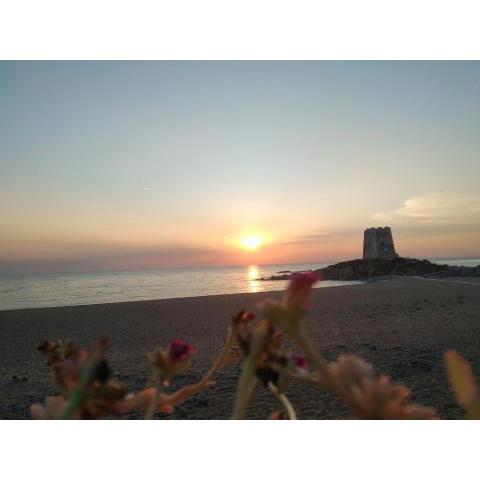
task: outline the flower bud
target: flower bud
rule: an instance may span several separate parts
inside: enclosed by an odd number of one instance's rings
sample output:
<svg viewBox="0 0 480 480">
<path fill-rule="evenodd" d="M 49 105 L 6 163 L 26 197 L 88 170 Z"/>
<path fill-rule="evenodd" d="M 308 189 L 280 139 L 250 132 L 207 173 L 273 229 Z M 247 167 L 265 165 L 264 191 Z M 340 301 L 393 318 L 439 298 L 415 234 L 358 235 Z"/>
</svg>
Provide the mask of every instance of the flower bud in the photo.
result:
<svg viewBox="0 0 480 480">
<path fill-rule="evenodd" d="M 178 339 L 173 339 L 166 350 L 161 349 L 157 349 L 147 354 L 153 368 L 153 372 L 154 382 L 167 382 L 173 376 L 183 371 L 189 366 L 192 354 L 196 351 L 194 347 Z"/>
<path fill-rule="evenodd" d="M 285 301 L 287 309 L 297 308 L 301 307 L 309 309 L 310 308 L 309 301 L 310 293 L 313 285 L 320 280 L 320 276 L 312 271 L 310 272 L 303 272 L 292 275 L 286 294 Z"/>
</svg>

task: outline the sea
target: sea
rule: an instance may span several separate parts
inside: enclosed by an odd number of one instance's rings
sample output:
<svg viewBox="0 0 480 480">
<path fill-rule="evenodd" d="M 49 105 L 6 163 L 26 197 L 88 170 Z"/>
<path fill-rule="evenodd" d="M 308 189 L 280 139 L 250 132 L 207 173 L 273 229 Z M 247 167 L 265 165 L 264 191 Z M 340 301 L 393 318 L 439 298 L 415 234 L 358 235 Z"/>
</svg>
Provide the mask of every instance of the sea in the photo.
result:
<svg viewBox="0 0 480 480">
<path fill-rule="evenodd" d="M 0 274 L 0 310 L 5 310 L 105 303 L 202 296 L 239 293 L 251 293 L 284 289 L 288 281 L 258 281 L 259 278 L 280 274 L 280 272 L 309 270 L 321 268 L 332 263 L 323 263 L 208 267 L 200 268 L 185 268 L 131 271 L 76 273 L 24 274 Z M 475 266 L 480 264 L 480 258 L 451 258 L 447 259 L 430 259 L 437 263 L 445 263 L 450 265 Z M 364 283 L 360 281 L 323 281 L 318 284 L 318 288 L 323 288 Z"/>
</svg>

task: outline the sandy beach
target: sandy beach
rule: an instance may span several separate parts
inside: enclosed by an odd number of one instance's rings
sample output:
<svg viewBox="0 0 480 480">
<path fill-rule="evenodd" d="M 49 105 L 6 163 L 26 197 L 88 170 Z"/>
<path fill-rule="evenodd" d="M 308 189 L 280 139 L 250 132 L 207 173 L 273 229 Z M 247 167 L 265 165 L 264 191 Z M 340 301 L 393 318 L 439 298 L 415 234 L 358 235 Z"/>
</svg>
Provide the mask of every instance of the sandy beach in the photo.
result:
<svg viewBox="0 0 480 480">
<path fill-rule="evenodd" d="M 329 359 L 346 352 L 356 352 L 372 362 L 378 372 L 390 374 L 395 380 L 411 386 L 414 401 L 435 407 L 442 417 L 459 418 L 460 412 L 448 387 L 442 363 L 442 352 L 453 347 L 471 361 L 476 372 L 480 373 L 480 282 L 468 278 L 436 281 L 411 278 L 399 278 L 360 285 L 317 289 L 313 293 L 313 309 L 307 325 L 311 335 Z M 109 351 L 113 372 L 133 390 L 143 388 L 149 373 L 145 352 L 159 345 L 166 345 L 173 336 L 195 344 L 198 350 L 190 370 L 177 379 L 176 385 L 182 385 L 199 379 L 219 350 L 231 315 L 243 307 L 255 311 L 259 302 L 268 297 L 278 297 L 280 293 L 241 294 L 68 307 L 0 311 L 0 419 L 29 419 L 28 405 L 55 393 L 45 362 L 35 348 L 45 339 L 74 338 L 84 347 L 103 334 L 111 339 Z M 235 392 L 238 365 L 225 368 L 216 378 L 217 385 L 180 405 L 169 419 L 225 419 L 230 417 Z M 301 419 L 322 419 L 348 417 L 348 411 L 332 396 L 301 384 L 291 383 L 287 392 Z M 261 391 L 249 413 L 250 418 L 267 418 L 271 411 L 278 408 L 275 399 Z M 13 375 L 25 375 L 28 381 L 15 384 Z"/>
</svg>

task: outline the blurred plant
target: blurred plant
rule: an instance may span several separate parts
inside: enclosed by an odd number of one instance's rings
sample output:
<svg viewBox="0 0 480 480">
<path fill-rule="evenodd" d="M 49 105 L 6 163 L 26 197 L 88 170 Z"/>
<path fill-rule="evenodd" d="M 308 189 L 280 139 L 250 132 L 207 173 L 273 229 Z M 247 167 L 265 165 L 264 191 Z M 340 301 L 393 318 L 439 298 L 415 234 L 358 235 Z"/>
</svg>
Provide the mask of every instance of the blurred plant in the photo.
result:
<svg viewBox="0 0 480 480">
<path fill-rule="evenodd" d="M 166 349 L 158 348 L 146 354 L 152 369 L 151 386 L 135 393 L 127 393 L 126 387 L 116 380 L 110 378 L 110 370 L 105 356 L 108 339 L 103 338 L 88 350 L 80 350 L 73 341 L 46 341 L 37 349 L 47 357 L 47 363 L 53 370 L 55 384 L 61 394 L 47 398 L 44 404 L 35 404 L 31 406 L 32 417 L 36 419 L 86 419 L 125 414 L 133 410 L 145 410 L 145 418 L 150 420 L 156 412 L 171 414 L 175 407 L 194 395 L 214 385 L 212 378 L 217 371 L 240 358 L 240 349 L 236 338 L 242 331 L 242 324 L 252 319 L 251 315 L 241 312 L 232 320 L 223 348 L 210 369 L 198 383 L 185 386 L 174 392 L 164 391 L 169 387 L 173 377 L 182 373 L 190 366 L 192 356 L 196 351 L 194 347 L 178 339 L 173 339 Z"/>
<path fill-rule="evenodd" d="M 117 413 L 116 403 L 126 396 L 126 388 L 118 381 L 109 377 L 111 373 L 105 355 L 108 341 L 103 337 L 88 350 L 79 350 L 74 342 L 50 341 L 45 342 L 39 347 L 39 351 L 47 356 L 47 362 L 53 369 L 55 383 L 60 392 L 60 396 L 48 398 L 43 406 L 38 404 L 32 405 L 31 411 L 33 418 L 56 418 L 60 419 L 79 418 L 86 419 L 99 417 Z"/>
<path fill-rule="evenodd" d="M 261 305 L 261 318 L 243 310 L 232 317 L 222 349 L 206 374 L 198 383 L 187 385 L 173 392 L 169 391 L 173 377 L 182 373 L 189 367 L 195 351 L 195 347 L 174 338 L 166 348 L 158 348 L 147 354 L 152 372 L 149 386 L 137 393 L 127 393 L 126 387 L 112 377 L 105 355 L 108 342 L 103 338 L 88 350 L 81 350 L 71 341 L 47 341 L 38 348 L 47 358 L 47 362 L 52 368 L 59 395 L 47 398 L 44 404 L 31 405 L 32 418 L 47 419 L 80 419 L 122 415 L 133 410 L 145 411 L 145 418 L 150 419 L 158 412 L 170 415 L 175 407 L 194 395 L 212 386 L 214 374 L 226 365 L 241 359 L 241 367 L 233 413 L 233 419 L 245 419 L 257 390 L 263 387 L 277 400 L 281 408 L 271 413 L 271 419 L 296 419 L 298 415 L 285 392 L 291 379 L 304 381 L 318 388 L 334 392 L 351 410 L 356 419 L 437 419 L 434 409 L 411 403 L 409 388 L 396 384 L 386 375 L 377 376 L 372 366 L 364 360 L 354 355 L 341 355 L 335 362 L 328 362 L 305 331 L 305 319 L 311 308 L 310 299 L 312 287 L 319 278 L 311 272 L 294 275 L 281 301 L 269 301 Z M 445 357 L 450 380 L 459 402 L 466 409 L 468 418 L 480 418 L 480 399 L 469 363 L 454 352 L 448 352 Z M 300 352 L 284 350 L 284 335 L 298 347 Z"/>
<path fill-rule="evenodd" d="M 53 370 L 55 383 L 61 394 L 47 399 L 44 404 L 35 404 L 31 406 L 32 417 L 36 419 L 90 419 L 123 414 L 133 410 L 146 410 L 146 418 L 152 418 L 157 411 L 164 413 L 172 413 L 174 408 L 191 396 L 213 385 L 210 379 L 214 372 L 223 365 L 228 349 L 199 383 L 186 386 L 172 393 L 161 390 L 169 386 L 172 377 L 182 372 L 189 366 L 191 355 L 196 351 L 193 347 L 177 339 L 172 341 L 166 350 L 157 349 L 147 355 L 152 365 L 152 382 L 155 387 L 148 387 L 136 393 L 127 394 L 127 388 L 116 380 L 110 378 L 110 369 L 105 357 L 107 339 L 102 339 L 87 351 L 80 350 L 74 342 L 46 341 L 39 347 L 39 351 L 47 356 L 47 363 Z"/>
<path fill-rule="evenodd" d="M 195 348 L 178 339 L 173 339 L 166 350 L 158 348 L 152 352 L 148 353 L 147 356 L 150 361 L 152 368 L 152 377 L 151 382 L 154 386 L 154 393 L 149 405 L 146 418 L 152 418 L 155 412 L 158 408 L 165 413 L 169 413 L 173 408 L 172 404 L 165 405 L 160 401 L 162 387 L 168 387 L 172 377 L 184 371 L 190 364 L 192 355 L 195 351 Z"/>
<path fill-rule="evenodd" d="M 389 376 L 384 375 L 376 377 L 373 367 L 362 359 L 354 355 L 341 355 L 336 362 L 330 365 L 330 377 L 333 381 L 333 387 L 342 400 L 350 407 L 356 418 L 365 419 L 432 419 L 437 418 L 433 409 L 410 403 L 410 390 L 402 385 L 393 384 Z"/>
<path fill-rule="evenodd" d="M 451 349 L 444 356 L 448 377 L 452 388 L 455 394 L 458 403 L 464 408 L 468 419 L 480 419 L 480 396 L 477 387 L 474 374 L 468 361 Z"/>
<path fill-rule="evenodd" d="M 296 418 L 295 410 L 284 393 L 288 380 L 293 377 L 309 381 L 321 388 L 334 391 L 350 408 L 356 418 L 369 419 L 435 419 L 435 410 L 410 403 L 410 390 L 404 386 L 393 384 L 390 378 L 386 376 L 376 377 L 372 366 L 360 358 L 352 355 L 341 355 L 335 363 L 329 363 L 315 346 L 305 330 L 304 321 L 311 307 L 310 296 L 312 287 L 319 278 L 312 272 L 294 275 L 281 301 L 268 301 L 263 304 L 262 309 L 265 318 L 256 327 L 251 329 L 243 362 L 233 418 L 239 419 L 244 418 L 256 388 L 260 384 L 266 386 L 271 393 L 277 397 L 284 409 L 284 413 L 274 412 L 272 418 Z M 306 356 L 281 352 L 281 334 L 278 328 L 284 331 L 303 351 Z"/>
</svg>

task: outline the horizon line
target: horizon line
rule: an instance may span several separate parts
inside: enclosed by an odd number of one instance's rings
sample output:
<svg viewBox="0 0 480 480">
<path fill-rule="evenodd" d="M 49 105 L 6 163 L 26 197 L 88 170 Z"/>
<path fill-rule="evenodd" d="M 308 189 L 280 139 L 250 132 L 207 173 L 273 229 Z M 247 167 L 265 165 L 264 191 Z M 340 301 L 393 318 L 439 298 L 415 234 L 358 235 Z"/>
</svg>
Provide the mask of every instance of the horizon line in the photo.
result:
<svg viewBox="0 0 480 480">
<path fill-rule="evenodd" d="M 322 264 L 322 266 L 326 266 L 347 261 L 355 260 L 358 258 L 350 258 L 352 259 L 319 261 L 297 262 L 265 263 L 256 262 L 241 264 L 202 265 L 192 266 L 159 267 L 151 268 L 130 269 L 126 268 L 112 269 L 82 270 L 42 271 L 24 271 L 26 272 L 14 271 L 0 272 L 0 275 L 53 275 L 76 274 L 114 273 L 124 273 L 143 272 L 165 270 L 186 270 L 223 268 L 246 267 L 256 266 L 257 267 L 264 266 L 303 265 Z M 454 256 L 426 257 L 422 258 L 430 261 L 441 260 L 454 260 L 452 259 L 467 260 L 480 259 L 480 255 L 474 255 L 472 256 Z M 417 258 L 415 257 L 403 257 L 406 258 Z"/>
</svg>

